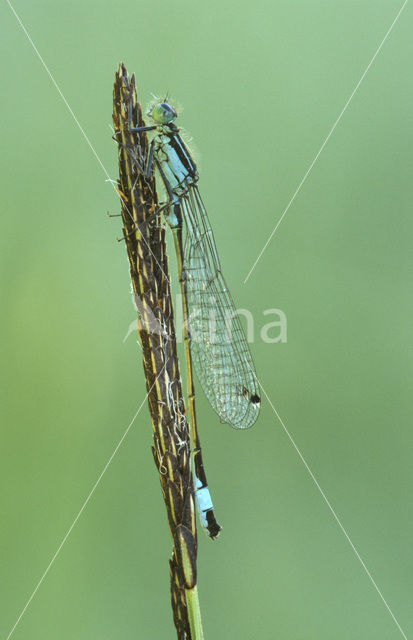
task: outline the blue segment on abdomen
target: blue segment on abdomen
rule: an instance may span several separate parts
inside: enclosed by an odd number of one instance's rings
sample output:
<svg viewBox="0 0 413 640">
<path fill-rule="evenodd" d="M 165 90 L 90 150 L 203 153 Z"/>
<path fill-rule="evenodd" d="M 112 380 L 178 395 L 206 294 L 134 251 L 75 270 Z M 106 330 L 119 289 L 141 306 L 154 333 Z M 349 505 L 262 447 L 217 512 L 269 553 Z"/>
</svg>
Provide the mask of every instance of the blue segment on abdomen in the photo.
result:
<svg viewBox="0 0 413 640">
<path fill-rule="evenodd" d="M 211 510 L 213 510 L 213 505 L 211 497 L 209 490 L 207 486 L 202 486 L 202 483 L 194 472 L 194 481 L 195 497 L 198 513 L 202 524 L 208 531 L 208 523 L 206 517 L 206 513 Z"/>
</svg>

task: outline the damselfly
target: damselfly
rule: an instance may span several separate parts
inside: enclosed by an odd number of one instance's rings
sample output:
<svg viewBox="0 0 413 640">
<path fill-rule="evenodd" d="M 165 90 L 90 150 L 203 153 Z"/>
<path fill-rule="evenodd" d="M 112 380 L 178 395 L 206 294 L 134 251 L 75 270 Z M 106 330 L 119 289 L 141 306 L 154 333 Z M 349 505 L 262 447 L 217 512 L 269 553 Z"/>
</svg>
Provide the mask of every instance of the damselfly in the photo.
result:
<svg viewBox="0 0 413 640">
<path fill-rule="evenodd" d="M 183 306 L 184 331 L 188 376 L 188 397 L 192 446 L 194 451 L 194 475 L 195 495 L 202 524 L 212 538 L 219 534 L 220 528 L 216 521 L 203 467 L 196 420 L 192 362 L 207 399 L 222 421 L 238 429 L 244 429 L 253 425 L 258 416 L 260 404 L 258 386 L 251 354 L 230 294 L 223 277 L 212 229 L 198 189 L 198 173 L 196 165 L 174 122 L 177 117 L 176 109 L 165 101 L 159 100 L 149 109 L 148 115 L 153 123 L 147 127 L 131 128 L 131 132 L 148 131 L 154 132 L 150 145 L 145 168 L 140 168 L 149 176 L 154 165 L 159 173 L 167 195 L 166 218 L 174 236 Z"/>
</svg>

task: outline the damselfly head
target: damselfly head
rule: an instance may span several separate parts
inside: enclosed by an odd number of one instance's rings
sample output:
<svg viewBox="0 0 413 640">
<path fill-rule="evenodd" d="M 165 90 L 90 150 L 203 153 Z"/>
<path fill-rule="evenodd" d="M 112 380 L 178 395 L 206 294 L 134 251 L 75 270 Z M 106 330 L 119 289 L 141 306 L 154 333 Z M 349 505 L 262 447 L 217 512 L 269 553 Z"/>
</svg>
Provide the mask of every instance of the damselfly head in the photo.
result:
<svg viewBox="0 0 413 640">
<path fill-rule="evenodd" d="M 151 106 L 148 112 L 148 116 L 157 124 L 161 125 L 170 123 L 177 118 L 177 113 L 174 107 L 167 103 L 162 101 L 159 101 Z"/>
</svg>

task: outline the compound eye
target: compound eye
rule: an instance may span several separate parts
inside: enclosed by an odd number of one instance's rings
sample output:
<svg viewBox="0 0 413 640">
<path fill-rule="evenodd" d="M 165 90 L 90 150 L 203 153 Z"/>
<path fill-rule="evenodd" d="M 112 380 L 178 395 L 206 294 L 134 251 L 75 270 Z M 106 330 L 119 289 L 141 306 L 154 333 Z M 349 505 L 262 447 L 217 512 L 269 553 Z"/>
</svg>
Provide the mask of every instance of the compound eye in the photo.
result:
<svg viewBox="0 0 413 640">
<path fill-rule="evenodd" d="M 177 113 L 173 107 L 167 103 L 161 102 L 162 103 L 155 104 L 149 114 L 152 118 L 157 124 L 166 124 L 173 121 L 177 117 Z"/>
</svg>

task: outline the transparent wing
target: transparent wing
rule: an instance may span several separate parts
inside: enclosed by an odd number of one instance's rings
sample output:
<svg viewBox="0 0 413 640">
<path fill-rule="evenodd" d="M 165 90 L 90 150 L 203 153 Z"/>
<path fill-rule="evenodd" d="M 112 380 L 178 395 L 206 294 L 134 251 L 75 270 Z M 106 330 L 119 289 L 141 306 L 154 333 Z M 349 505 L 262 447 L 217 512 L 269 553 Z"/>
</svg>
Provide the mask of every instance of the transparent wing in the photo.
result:
<svg viewBox="0 0 413 640">
<path fill-rule="evenodd" d="M 185 223 L 185 234 L 183 264 L 186 284 L 191 342 L 191 352 L 193 363 L 197 376 L 210 403 L 223 421 L 237 428 L 242 429 L 252 426 L 258 417 L 260 402 L 258 386 L 251 354 L 231 297 L 222 274 L 212 230 L 202 201 L 196 185 L 191 185 L 181 200 L 183 216 Z"/>
</svg>

